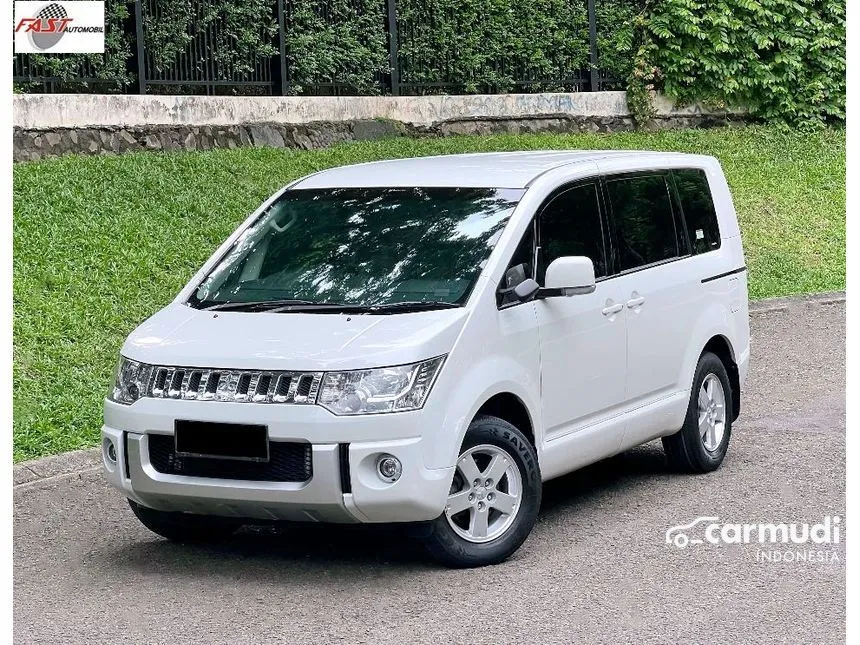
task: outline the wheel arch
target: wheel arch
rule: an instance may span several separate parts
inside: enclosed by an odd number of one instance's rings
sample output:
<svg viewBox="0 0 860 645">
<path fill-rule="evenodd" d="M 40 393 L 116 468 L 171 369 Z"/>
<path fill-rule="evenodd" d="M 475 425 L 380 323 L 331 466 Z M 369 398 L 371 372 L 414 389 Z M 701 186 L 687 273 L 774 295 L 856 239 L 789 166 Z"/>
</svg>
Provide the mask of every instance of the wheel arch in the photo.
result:
<svg viewBox="0 0 860 645">
<path fill-rule="evenodd" d="M 492 395 L 482 403 L 470 421 L 480 415 L 495 416 L 510 423 L 524 434 L 531 444 L 537 450 L 533 420 L 528 408 L 521 398 L 512 392 L 503 391 Z"/>
<path fill-rule="evenodd" d="M 736 362 L 734 349 L 731 343 L 727 337 L 721 334 L 716 334 L 709 339 L 700 353 L 700 357 L 706 352 L 710 352 L 716 355 L 721 361 L 726 369 L 732 391 L 732 421 L 738 418 L 740 411 L 740 396 L 741 392 L 738 367 Z"/>
<path fill-rule="evenodd" d="M 427 468 L 448 468 L 455 464 L 468 428 L 479 413 L 495 414 L 519 427 L 527 418 L 529 427 L 521 430 L 530 436 L 539 455 L 542 436 L 540 409 L 540 385 L 537 362 L 529 351 L 526 358 L 498 353 L 486 354 L 459 365 L 460 369 L 452 372 L 457 378 L 449 378 L 449 374 L 442 373 L 437 384 L 438 390 L 432 393 L 428 402 L 428 410 L 439 418 L 438 426 L 446 429 L 434 442 L 425 458 Z"/>
</svg>

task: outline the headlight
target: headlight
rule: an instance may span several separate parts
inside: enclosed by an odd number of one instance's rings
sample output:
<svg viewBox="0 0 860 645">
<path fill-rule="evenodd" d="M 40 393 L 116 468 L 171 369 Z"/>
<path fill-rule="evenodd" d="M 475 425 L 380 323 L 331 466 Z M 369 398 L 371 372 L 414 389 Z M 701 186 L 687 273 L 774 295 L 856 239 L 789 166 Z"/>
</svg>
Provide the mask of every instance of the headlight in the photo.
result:
<svg viewBox="0 0 860 645">
<path fill-rule="evenodd" d="M 152 367 L 146 364 L 120 357 L 115 374 L 114 386 L 110 394 L 110 399 L 118 403 L 127 405 L 133 403 L 141 397 L 145 395 L 145 391 L 148 385 Z"/>
<path fill-rule="evenodd" d="M 318 399 L 318 403 L 337 415 L 371 414 L 412 410 L 422 408 L 445 357 L 443 356 L 412 364 L 375 369 L 325 373 Z"/>
</svg>

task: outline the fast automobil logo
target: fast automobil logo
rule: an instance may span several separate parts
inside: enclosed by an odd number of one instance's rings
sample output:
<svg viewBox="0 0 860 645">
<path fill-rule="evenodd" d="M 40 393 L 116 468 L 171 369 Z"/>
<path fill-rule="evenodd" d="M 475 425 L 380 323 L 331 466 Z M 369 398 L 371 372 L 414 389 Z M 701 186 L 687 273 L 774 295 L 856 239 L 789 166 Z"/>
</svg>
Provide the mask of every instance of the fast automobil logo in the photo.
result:
<svg viewBox="0 0 860 645">
<path fill-rule="evenodd" d="M 25 53 L 99 53 L 104 51 L 104 2 L 75 1 L 71 2 L 15 2 L 15 51 Z"/>
<path fill-rule="evenodd" d="M 21 18 L 16 27 L 16 32 L 23 29 L 28 35 L 31 43 L 38 49 L 44 51 L 56 46 L 64 34 L 67 27 L 73 20 L 62 5 L 54 2 L 45 6 L 33 17 L 27 17 Z"/>
</svg>

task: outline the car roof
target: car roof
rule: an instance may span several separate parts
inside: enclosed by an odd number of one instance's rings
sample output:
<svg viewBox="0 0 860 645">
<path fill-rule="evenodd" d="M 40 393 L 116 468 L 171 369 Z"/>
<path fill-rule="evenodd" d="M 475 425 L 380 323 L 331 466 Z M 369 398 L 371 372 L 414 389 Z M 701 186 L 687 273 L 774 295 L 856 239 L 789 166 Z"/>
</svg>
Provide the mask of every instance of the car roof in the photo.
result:
<svg viewBox="0 0 860 645">
<path fill-rule="evenodd" d="M 377 161 L 338 167 L 324 170 L 299 180 L 292 188 L 297 189 L 364 187 L 422 187 L 525 188 L 541 174 L 562 166 L 629 157 L 633 159 L 652 158 L 655 166 L 668 161 L 686 160 L 695 166 L 701 166 L 702 156 L 688 154 L 631 150 L 597 151 L 546 150 L 542 151 L 478 153 L 433 156 Z"/>
</svg>

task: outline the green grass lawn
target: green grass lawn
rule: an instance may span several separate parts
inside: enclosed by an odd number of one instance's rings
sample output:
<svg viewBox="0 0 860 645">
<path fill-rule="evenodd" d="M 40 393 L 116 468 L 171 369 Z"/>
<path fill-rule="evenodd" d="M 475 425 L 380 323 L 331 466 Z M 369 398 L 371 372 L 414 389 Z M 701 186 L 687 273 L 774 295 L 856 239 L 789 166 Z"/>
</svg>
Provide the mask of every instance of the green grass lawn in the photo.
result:
<svg viewBox="0 0 860 645">
<path fill-rule="evenodd" d="M 267 196 L 293 178 L 331 166 L 377 159 L 456 152 L 561 148 L 657 149 L 712 154 L 722 160 L 740 217 L 749 268 L 751 298 L 840 289 L 845 286 L 845 131 L 829 130 L 809 134 L 787 133 L 763 127 L 601 135 L 531 135 L 383 141 L 348 144 L 321 151 L 247 149 L 189 153 L 139 153 L 122 156 L 72 157 L 15 165 L 14 172 L 14 459 L 18 461 L 96 444 L 100 432 L 102 403 L 123 338 L 138 324 L 166 304 L 226 236 Z"/>
</svg>

